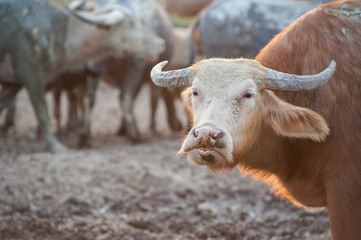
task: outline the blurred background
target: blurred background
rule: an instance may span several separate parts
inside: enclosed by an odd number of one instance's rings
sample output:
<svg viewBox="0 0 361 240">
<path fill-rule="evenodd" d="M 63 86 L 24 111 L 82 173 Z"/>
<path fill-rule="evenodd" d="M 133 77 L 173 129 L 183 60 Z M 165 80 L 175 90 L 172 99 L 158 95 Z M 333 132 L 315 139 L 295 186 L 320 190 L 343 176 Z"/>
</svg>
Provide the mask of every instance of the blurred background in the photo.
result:
<svg viewBox="0 0 361 240">
<path fill-rule="evenodd" d="M 0 126 L 0 239 L 218 239 L 330 239 L 327 211 L 298 208 L 285 201 L 275 198 L 267 187 L 240 173 L 237 169 L 225 174 L 215 174 L 206 167 L 189 165 L 185 157 L 176 155 L 191 122 L 185 111 L 179 95 L 181 90 L 156 88 L 149 77 L 151 68 L 160 61 L 168 60 L 167 70 L 187 67 L 203 58 L 216 57 L 234 58 L 239 57 L 253 58 L 273 37 L 306 12 L 329 1 L 251 0 L 102 0 L 97 1 L 41 0 L 0 0 Z"/>
</svg>

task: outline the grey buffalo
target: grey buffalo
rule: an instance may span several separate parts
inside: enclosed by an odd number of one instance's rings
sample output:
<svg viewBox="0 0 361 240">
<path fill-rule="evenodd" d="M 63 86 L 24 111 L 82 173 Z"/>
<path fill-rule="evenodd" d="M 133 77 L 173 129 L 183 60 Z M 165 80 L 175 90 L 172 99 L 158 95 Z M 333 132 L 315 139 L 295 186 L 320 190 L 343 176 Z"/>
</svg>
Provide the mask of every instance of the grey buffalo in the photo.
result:
<svg viewBox="0 0 361 240">
<path fill-rule="evenodd" d="M 128 55 L 146 59 L 155 59 L 164 48 L 162 40 L 140 22 L 133 14 L 123 7 L 119 6 L 109 6 L 101 11 L 84 13 L 72 10 L 70 14 L 60 10 L 43 0 L 0 0 L 0 60 L 10 62 L 14 84 L 4 84 L 0 93 L 0 111 L 13 100 L 20 88 L 24 86 L 28 92 L 38 120 L 42 135 L 48 149 L 54 152 L 62 151 L 66 149 L 54 136 L 51 131 L 48 116 L 48 112 L 44 96 L 44 86 L 46 82 L 53 78 L 59 73 L 74 69 L 83 68 L 89 61 L 111 54 L 124 56 Z"/>
<path fill-rule="evenodd" d="M 195 48 L 195 52 L 199 55 L 207 57 L 226 57 L 230 58 L 241 57 L 245 57 L 250 58 L 255 56 L 273 37 L 303 14 L 319 5 L 331 1 L 305 1 L 283 0 L 221 0 L 211 5 L 198 16 L 193 27 L 193 40 Z"/>
</svg>

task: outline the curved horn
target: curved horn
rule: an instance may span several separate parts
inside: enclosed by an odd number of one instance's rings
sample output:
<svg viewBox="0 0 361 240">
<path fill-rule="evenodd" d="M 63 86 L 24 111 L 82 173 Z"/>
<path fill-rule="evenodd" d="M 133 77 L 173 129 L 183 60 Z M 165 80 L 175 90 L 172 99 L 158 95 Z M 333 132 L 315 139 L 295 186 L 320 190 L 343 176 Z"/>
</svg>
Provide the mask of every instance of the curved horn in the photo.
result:
<svg viewBox="0 0 361 240">
<path fill-rule="evenodd" d="M 95 12 L 87 11 L 83 11 L 75 9 L 73 9 L 69 7 L 67 8 L 70 13 L 76 17 L 88 23 L 102 26 L 109 27 L 121 22 L 127 17 L 131 16 L 132 14 L 130 12 L 123 8 L 119 6 L 110 6 L 109 8 L 99 11 L 93 11 Z"/>
<path fill-rule="evenodd" d="M 68 9 L 79 10 L 88 10 L 86 5 L 88 4 L 87 0 L 74 0 L 76 1 L 72 1 L 67 7 Z"/>
<path fill-rule="evenodd" d="M 336 63 L 333 59 L 329 66 L 323 71 L 317 74 L 311 75 L 296 75 L 279 72 L 278 71 L 266 68 L 268 73 L 264 80 L 265 88 L 270 89 L 284 91 L 302 91 L 311 90 L 319 87 L 326 83 L 332 76 L 336 68 Z"/>
<path fill-rule="evenodd" d="M 192 81 L 190 71 L 191 67 L 189 67 L 177 70 L 167 71 L 163 72 L 162 69 L 168 62 L 169 61 L 163 61 L 154 66 L 151 72 L 151 76 L 152 80 L 157 86 L 162 87 L 171 87 L 169 88 L 181 87 L 190 86 Z"/>
</svg>

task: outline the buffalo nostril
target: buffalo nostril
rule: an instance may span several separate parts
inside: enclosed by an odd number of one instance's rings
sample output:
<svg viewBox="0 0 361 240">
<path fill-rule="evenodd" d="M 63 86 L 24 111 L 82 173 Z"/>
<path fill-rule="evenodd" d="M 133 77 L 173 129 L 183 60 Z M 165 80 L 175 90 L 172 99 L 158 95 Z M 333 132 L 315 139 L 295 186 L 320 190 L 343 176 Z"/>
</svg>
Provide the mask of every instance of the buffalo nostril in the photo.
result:
<svg viewBox="0 0 361 240">
<path fill-rule="evenodd" d="M 196 139 L 199 135 L 199 134 L 198 130 L 194 130 L 193 133 L 193 134 Z"/>
<path fill-rule="evenodd" d="M 223 137 L 223 132 L 219 131 L 221 132 L 216 132 L 212 134 L 212 138 L 213 140 L 217 140 Z"/>
</svg>

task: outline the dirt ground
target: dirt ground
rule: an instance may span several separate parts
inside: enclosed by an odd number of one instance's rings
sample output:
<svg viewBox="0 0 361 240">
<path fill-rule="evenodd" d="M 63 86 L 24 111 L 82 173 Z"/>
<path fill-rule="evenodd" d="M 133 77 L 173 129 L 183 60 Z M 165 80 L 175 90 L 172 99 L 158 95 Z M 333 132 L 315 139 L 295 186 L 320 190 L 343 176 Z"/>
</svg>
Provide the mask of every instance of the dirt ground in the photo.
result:
<svg viewBox="0 0 361 240">
<path fill-rule="evenodd" d="M 0 239 L 56 239 L 83 240 L 103 239 L 140 240 L 167 239 L 171 240 L 232 239 L 308 239 L 330 239 L 327 211 L 323 210 L 313 210 L 294 207 L 290 203 L 274 198 L 268 189 L 262 183 L 253 181 L 248 177 L 243 177 L 236 169 L 227 175 L 215 174 L 206 167 L 189 165 L 184 156 L 176 156 L 184 133 L 175 134 L 170 132 L 165 122 L 164 104 L 157 113 L 159 136 L 151 136 L 147 129 L 149 124 L 148 89 L 143 89 L 135 107 L 139 127 L 145 139 L 144 144 L 132 145 L 126 138 L 115 136 L 121 114 L 117 103 L 117 91 L 103 84 L 97 94 L 97 101 L 93 115 L 93 147 L 87 150 L 75 150 L 75 137 L 70 137 L 64 141 L 72 150 L 66 153 L 56 155 L 44 151 L 42 144 L 31 140 L 36 128 L 33 112 L 24 91 L 19 94 L 15 128 L 6 136 L 0 137 Z M 183 123 L 185 121 L 185 113 L 180 108 Z M 0 122 L 4 121 L 1 115 Z"/>
</svg>

